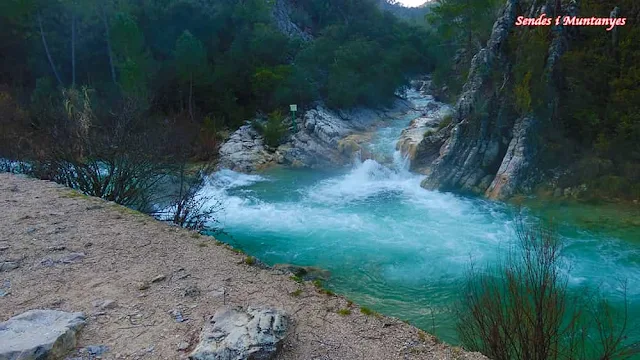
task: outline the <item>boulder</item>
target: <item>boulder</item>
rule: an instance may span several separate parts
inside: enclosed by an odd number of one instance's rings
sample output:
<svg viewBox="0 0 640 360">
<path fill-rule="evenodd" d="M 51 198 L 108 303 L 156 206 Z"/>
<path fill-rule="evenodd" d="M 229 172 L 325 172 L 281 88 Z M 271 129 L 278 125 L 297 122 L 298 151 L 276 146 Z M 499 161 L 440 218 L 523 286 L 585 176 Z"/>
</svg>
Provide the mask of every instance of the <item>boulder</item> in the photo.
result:
<svg viewBox="0 0 640 360">
<path fill-rule="evenodd" d="M 250 307 L 245 311 L 240 308 L 225 307 L 218 310 L 202 330 L 199 343 L 189 356 L 190 360 L 262 360 L 273 359 L 279 350 L 286 335 L 289 321 L 288 316 L 281 310 L 264 308 L 258 309 Z"/>
<path fill-rule="evenodd" d="M 62 359 L 67 353 L 75 348 L 77 339 L 77 333 L 85 325 L 85 317 L 81 312 L 74 313 L 52 310 L 32 310 L 16 316 L 0 324 L 0 360 L 29 360 Z"/>
</svg>

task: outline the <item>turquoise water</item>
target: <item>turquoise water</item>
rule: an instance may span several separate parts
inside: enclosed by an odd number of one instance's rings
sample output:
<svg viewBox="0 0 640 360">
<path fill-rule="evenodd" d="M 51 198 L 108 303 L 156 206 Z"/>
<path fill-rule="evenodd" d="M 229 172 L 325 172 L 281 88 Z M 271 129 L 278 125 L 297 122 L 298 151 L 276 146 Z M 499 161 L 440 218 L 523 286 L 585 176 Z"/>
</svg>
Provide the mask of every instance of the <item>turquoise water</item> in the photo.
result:
<svg viewBox="0 0 640 360">
<path fill-rule="evenodd" d="M 269 264 L 284 263 L 321 267 L 332 272 L 327 287 L 379 312 L 405 320 L 437 335 L 446 341 L 457 343 L 450 308 L 460 294 L 465 273 L 471 260 L 479 264 L 495 263 L 511 244 L 514 237 L 512 220 L 514 211 L 510 206 L 482 199 L 424 190 L 419 186 L 422 176 L 410 173 L 405 162 L 394 148 L 401 131 L 417 114 L 411 112 L 399 117 L 378 130 L 370 146 L 378 160 L 355 161 L 352 167 L 332 172 L 286 169 L 274 169 L 259 175 L 248 175 L 222 170 L 212 176 L 206 194 L 224 201 L 225 209 L 217 217 L 230 237 L 221 238 Z M 573 219 L 562 217 L 575 211 L 598 211 L 572 205 L 547 213 L 544 207 L 527 211 L 531 217 L 551 214 L 558 219 L 560 232 L 566 241 L 563 257 L 571 288 L 578 290 L 582 285 L 598 286 L 616 306 L 620 306 L 618 278 L 627 280 L 631 323 L 637 327 L 640 323 L 640 230 L 632 226 L 625 229 L 583 229 Z M 640 331 L 632 334 L 640 340 Z"/>
</svg>

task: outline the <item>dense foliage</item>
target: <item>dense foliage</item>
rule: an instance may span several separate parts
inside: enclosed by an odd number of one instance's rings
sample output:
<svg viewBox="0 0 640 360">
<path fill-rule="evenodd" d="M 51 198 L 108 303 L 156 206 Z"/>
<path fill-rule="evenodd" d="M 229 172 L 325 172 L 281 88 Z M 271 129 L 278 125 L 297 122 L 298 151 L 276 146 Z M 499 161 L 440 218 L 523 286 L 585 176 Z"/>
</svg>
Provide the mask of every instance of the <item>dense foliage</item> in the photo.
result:
<svg viewBox="0 0 640 360">
<path fill-rule="evenodd" d="M 628 17 L 627 25 L 608 31 L 599 26 L 571 27 L 568 44 L 568 51 L 562 56 L 550 82 L 555 88 L 555 93 L 549 93 L 545 71 L 550 45 L 554 35 L 551 27 L 517 27 L 512 30 L 505 52 L 509 65 L 496 69 L 494 87 L 496 95 L 513 113 L 512 118 L 533 112 L 546 122 L 540 136 L 546 143 L 542 166 L 547 169 L 559 168 L 571 170 L 559 178 L 558 185 L 563 188 L 586 184 L 590 196 L 640 199 L 640 71 L 640 28 L 636 25 L 640 17 L 640 8 L 637 1 L 584 0 L 580 2 L 579 17 L 607 17 L 615 7 L 619 7 L 618 17 Z M 443 39 L 441 59 L 433 78 L 439 84 L 448 88 L 449 99 L 454 102 L 466 79 L 472 57 L 485 45 L 504 0 L 444 0 L 427 16 L 438 38 Z M 530 10 L 531 2 L 523 1 L 518 14 L 525 14 Z M 540 114 L 552 102 L 558 103 L 553 112 Z"/>
<path fill-rule="evenodd" d="M 566 136 L 571 139 L 578 155 L 571 159 L 579 163 L 578 177 L 597 192 L 636 199 L 640 198 L 640 25 L 640 7 L 637 1 L 631 0 L 614 1 L 608 0 L 583 0 L 581 4 L 581 11 L 587 16 L 597 15 L 606 16 L 617 6 L 620 10 L 620 17 L 628 17 L 628 24 L 609 32 L 597 27 L 585 27 L 581 29 L 561 63 L 561 71 L 564 76 L 560 96 L 562 100 L 558 120 L 562 125 Z"/>
<path fill-rule="evenodd" d="M 44 117 L 54 118 L 52 107 L 60 104 L 61 89 L 86 86 L 93 92 L 94 104 L 105 111 L 124 98 L 135 100 L 147 115 L 161 119 L 181 117 L 200 127 L 208 117 L 215 132 L 222 126 L 234 128 L 259 112 L 283 111 L 290 102 L 305 106 L 322 99 L 330 106 L 341 108 L 361 105 L 380 106 L 392 101 L 396 89 L 406 84 L 410 75 L 430 71 L 428 37 L 424 30 L 410 25 L 383 11 L 372 0 L 308 0 L 287 2 L 290 19 L 311 37 L 310 41 L 284 34 L 277 27 L 274 10 L 275 1 L 138 0 L 79 1 L 73 0 L 7 0 L 0 3 L 0 24 L 4 31 L 0 38 L 0 83 L 3 87 L 1 105 L 20 108 L 13 113 L 38 129 L 49 125 L 42 122 Z"/>
</svg>

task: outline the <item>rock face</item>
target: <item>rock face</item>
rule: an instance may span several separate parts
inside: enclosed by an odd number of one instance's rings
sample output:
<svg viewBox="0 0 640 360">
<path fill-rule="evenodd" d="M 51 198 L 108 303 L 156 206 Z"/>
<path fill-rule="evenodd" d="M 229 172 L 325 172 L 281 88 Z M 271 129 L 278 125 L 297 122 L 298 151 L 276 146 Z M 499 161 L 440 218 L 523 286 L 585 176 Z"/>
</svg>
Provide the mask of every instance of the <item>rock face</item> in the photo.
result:
<svg viewBox="0 0 640 360">
<path fill-rule="evenodd" d="M 264 360 L 273 359 L 281 347 L 281 342 L 286 336 L 289 320 L 284 312 L 272 309 L 256 309 L 249 307 L 246 312 L 241 309 L 225 307 L 217 311 L 203 330 L 200 336 L 200 342 L 188 358 L 192 360 Z"/>
<path fill-rule="evenodd" d="M 76 346 L 77 332 L 85 325 L 85 316 L 81 313 L 73 313 L 51 310 L 31 310 L 10 319 L 0 324 L 0 360 L 30 360 L 61 359 Z"/>
<path fill-rule="evenodd" d="M 290 15 L 292 8 L 292 4 L 290 4 L 289 0 L 276 0 L 272 12 L 272 16 L 277 27 L 283 34 L 290 38 L 298 38 L 304 41 L 309 41 L 314 38 L 308 33 L 299 28 L 296 24 L 291 21 Z"/>
<path fill-rule="evenodd" d="M 219 166 L 241 172 L 252 172 L 273 161 L 275 156 L 265 149 L 263 139 L 251 125 L 244 125 L 234 132 L 226 142 L 221 147 L 219 151 L 220 161 Z"/>
<path fill-rule="evenodd" d="M 546 115 L 534 114 L 515 115 L 505 104 L 504 98 L 507 94 L 501 92 L 509 78 L 507 73 L 511 67 L 505 54 L 507 38 L 514 25 L 519 6 L 527 7 L 526 1 L 508 0 L 501 15 L 495 23 L 488 44 L 474 56 L 467 81 L 456 104 L 452 123 L 435 134 L 425 137 L 416 148 L 412 169 L 428 175 L 421 185 L 427 189 L 458 190 L 482 194 L 494 199 L 504 199 L 521 192 L 528 192 L 538 180 L 537 162 L 541 146 L 539 142 L 541 124 L 548 120 L 557 105 L 557 99 L 553 98 L 554 88 L 552 74 L 557 61 L 566 49 L 566 30 L 561 27 L 554 30 L 554 38 L 551 42 L 545 67 L 546 87 L 545 96 Z M 530 16 L 536 17 L 550 9 L 555 8 L 555 0 L 538 8 L 532 7 Z M 571 4 L 560 9 L 563 14 L 571 14 L 574 9 Z M 495 72 L 504 72 L 504 79 L 497 84 Z"/>
<path fill-rule="evenodd" d="M 433 101 L 428 104 L 424 110 L 423 115 L 411 121 L 409 127 L 403 130 L 396 146 L 396 149 L 401 151 L 402 155 L 407 157 L 412 161 L 415 157 L 418 146 L 425 136 L 429 136 L 433 134 L 437 131 L 438 127 L 442 121 L 452 116 L 453 112 L 451 107 L 447 105 Z"/>
<path fill-rule="evenodd" d="M 290 136 L 286 142 L 273 151 L 269 151 L 265 146 L 261 136 L 249 125 L 245 125 L 231 135 L 229 139 L 220 147 L 220 158 L 219 167 L 242 172 L 252 172 L 275 163 L 296 167 L 304 167 L 317 168 L 342 166 L 351 162 L 354 154 L 358 150 L 357 141 L 345 141 L 351 135 L 360 134 L 372 129 L 377 124 L 384 120 L 392 118 L 410 110 L 413 106 L 406 100 L 397 100 L 391 108 L 380 110 L 376 110 L 365 108 L 358 108 L 347 111 L 332 111 L 321 105 L 315 107 L 304 114 L 298 125 L 298 131 Z"/>
</svg>

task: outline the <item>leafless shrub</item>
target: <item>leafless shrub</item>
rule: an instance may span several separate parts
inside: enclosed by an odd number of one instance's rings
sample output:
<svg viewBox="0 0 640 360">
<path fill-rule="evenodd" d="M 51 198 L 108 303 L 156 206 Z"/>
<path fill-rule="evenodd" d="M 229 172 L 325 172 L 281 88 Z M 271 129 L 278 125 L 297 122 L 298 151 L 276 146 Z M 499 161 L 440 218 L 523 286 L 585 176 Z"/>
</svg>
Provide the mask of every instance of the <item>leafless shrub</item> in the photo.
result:
<svg viewBox="0 0 640 360">
<path fill-rule="evenodd" d="M 627 325 L 626 321 L 627 313 L 617 314 L 603 297 L 593 295 L 587 290 L 570 293 L 568 289 L 568 277 L 559 269 L 561 242 L 553 226 L 541 223 L 526 225 L 520 216 L 517 222 L 517 243 L 499 267 L 480 270 L 472 264 L 468 274 L 464 295 L 456 310 L 458 321 L 457 331 L 461 340 L 467 349 L 481 352 L 495 360 L 599 359 L 603 360 L 618 359 L 627 359 L 639 352 L 638 344 L 630 344 L 626 342 Z M 624 299 L 626 304 L 626 287 L 623 287 Z"/>
<path fill-rule="evenodd" d="M 205 175 L 209 172 L 205 166 L 195 171 L 187 172 L 186 162 L 180 165 L 177 177 L 174 179 L 175 185 L 175 189 L 169 196 L 169 206 L 162 210 L 154 212 L 153 215 L 161 219 L 169 221 L 177 225 L 191 230 L 202 231 L 206 225 L 210 225 L 208 230 L 216 230 L 217 219 L 215 215 L 223 209 L 223 203 L 212 196 L 205 196 L 202 191 L 206 184 Z"/>
</svg>

